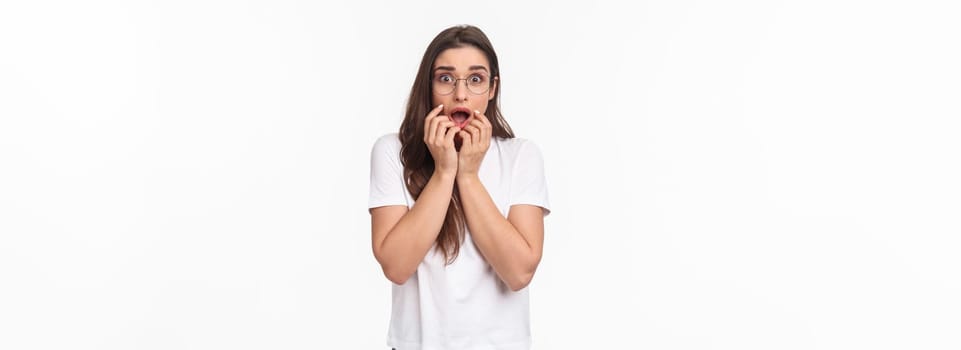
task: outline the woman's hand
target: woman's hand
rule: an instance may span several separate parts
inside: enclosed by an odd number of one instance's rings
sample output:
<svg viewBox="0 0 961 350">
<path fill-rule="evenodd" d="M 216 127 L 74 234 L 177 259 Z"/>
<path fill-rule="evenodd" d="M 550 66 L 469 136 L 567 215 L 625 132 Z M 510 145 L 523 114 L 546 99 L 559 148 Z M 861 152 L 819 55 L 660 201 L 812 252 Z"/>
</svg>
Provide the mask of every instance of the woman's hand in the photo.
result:
<svg viewBox="0 0 961 350">
<path fill-rule="evenodd" d="M 461 129 L 445 115 L 439 115 L 443 108 L 443 105 L 437 105 L 426 117 L 424 124 L 424 141 L 428 148 L 434 160 L 435 166 L 435 173 L 439 172 L 450 175 L 455 175 L 458 170 L 458 158 L 454 143 L 454 137 Z"/>
<path fill-rule="evenodd" d="M 463 140 L 458 156 L 457 178 L 472 176 L 476 177 L 484 157 L 489 148 L 492 134 L 492 125 L 485 115 L 475 110 L 469 122 L 459 134 Z"/>
</svg>

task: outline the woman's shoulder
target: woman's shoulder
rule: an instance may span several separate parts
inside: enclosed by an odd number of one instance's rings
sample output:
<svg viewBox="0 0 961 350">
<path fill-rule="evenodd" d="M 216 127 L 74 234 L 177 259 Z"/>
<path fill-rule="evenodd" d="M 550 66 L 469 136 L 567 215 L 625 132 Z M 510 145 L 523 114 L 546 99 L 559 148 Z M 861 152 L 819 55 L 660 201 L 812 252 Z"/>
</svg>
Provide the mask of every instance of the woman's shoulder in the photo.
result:
<svg viewBox="0 0 961 350">
<path fill-rule="evenodd" d="M 518 148 L 529 147 L 537 147 L 537 144 L 533 140 L 525 138 L 517 137 L 509 138 L 495 137 L 498 143 L 506 147 L 514 147 Z"/>
<path fill-rule="evenodd" d="M 540 155 L 540 149 L 535 142 L 529 139 L 517 137 L 511 138 L 507 138 L 495 137 L 497 143 L 502 153 L 517 155 L 533 152 Z"/>
<path fill-rule="evenodd" d="M 508 138 L 500 137 L 494 137 L 497 143 L 505 147 L 519 147 L 525 144 L 534 143 L 530 140 L 525 138 L 517 137 Z"/>
<path fill-rule="evenodd" d="M 399 134 L 396 132 L 388 133 L 381 136 L 376 139 L 373 146 L 375 149 L 382 148 L 386 148 L 399 149 L 401 145 L 401 142 L 399 138 Z"/>
<path fill-rule="evenodd" d="M 399 159 L 400 153 L 402 147 L 401 142 L 397 133 L 391 133 L 380 136 L 375 140 L 371 149 L 371 155 L 372 159 Z"/>
</svg>

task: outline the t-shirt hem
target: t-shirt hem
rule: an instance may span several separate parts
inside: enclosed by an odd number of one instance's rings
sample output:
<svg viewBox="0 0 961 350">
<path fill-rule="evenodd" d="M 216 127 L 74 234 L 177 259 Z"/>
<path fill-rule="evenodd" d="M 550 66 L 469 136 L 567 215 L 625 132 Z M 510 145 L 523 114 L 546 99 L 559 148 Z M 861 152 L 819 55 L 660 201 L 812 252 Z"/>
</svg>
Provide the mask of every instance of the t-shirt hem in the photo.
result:
<svg viewBox="0 0 961 350">
<path fill-rule="evenodd" d="M 368 203 L 368 209 L 369 209 L 386 206 L 407 206 L 406 202 L 384 201 L 372 201 Z"/>
<path fill-rule="evenodd" d="M 540 207 L 545 210 L 544 215 L 545 216 L 549 215 L 551 211 L 550 206 L 542 201 L 536 198 L 522 198 L 518 199 L 515 199 L 510 202 L 509 206 L 516 205 L 531 205 Z"/>
<path fill-rule="evenodd" d="M 529 337 L 523 340 L 511 343 L 491 345 L 483 345 L 464 348 L 458 348 L 455 350 L 529 350 L 531 346 L 531 338 Z M 389 338 L 387 342 L 387 346 L 401 350 L 452 350 L 441 346 L 430 346 L 424 347 L 420 342 L 410 342 Z"/>
</svg>

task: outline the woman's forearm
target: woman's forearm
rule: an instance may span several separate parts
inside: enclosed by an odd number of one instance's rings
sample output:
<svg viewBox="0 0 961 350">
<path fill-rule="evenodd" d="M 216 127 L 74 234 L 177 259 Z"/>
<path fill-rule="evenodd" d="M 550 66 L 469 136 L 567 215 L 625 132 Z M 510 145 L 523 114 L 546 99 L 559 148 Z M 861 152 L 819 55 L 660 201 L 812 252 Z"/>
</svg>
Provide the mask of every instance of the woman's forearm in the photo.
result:
<svg viewBox="0 0 961 350">
<path fill-rule="evenodd" d="M 393 283 L 402 284 L 415 272 L 417 267 L 434 243 L 443 224 L 451 199 L 454 183 L 455 175 L 437 171 L 433 174 L 413 206 L 401 218 L 388 233 L 376 251 L 377 259 L 383 269 L 385 274 Z"/>
<path fill-rule="evenodd" d="M 515 291 L 522 289 L 530 282 L 540 259 L 540 255 L 527 240 L 498 210 L 486 189 L 476 175 L 457 178 L 457 184 L 465 214 L 468 227 L 475 245 L 491 265 L 502 281 Z"/>
</svg>

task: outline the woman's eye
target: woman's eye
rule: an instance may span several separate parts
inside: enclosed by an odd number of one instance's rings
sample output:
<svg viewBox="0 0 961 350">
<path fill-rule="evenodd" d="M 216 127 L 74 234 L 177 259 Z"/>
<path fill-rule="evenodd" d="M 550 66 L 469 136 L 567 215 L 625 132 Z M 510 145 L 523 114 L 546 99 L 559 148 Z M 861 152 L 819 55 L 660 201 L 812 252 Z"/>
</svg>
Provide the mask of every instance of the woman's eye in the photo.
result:
<svg viewBox="0 0 961 350">
<path fill-rule="evenodd" d="M 453 81 L 452 77 L 448 75 L 442 75 L 438 77 L 438 81 L 441 82 L 445 83 L 449 83 Z"/>
<path fill-rule="evenodd" d="M 484 78 L 484 77 L 479 75 L 475 75 L 470 77 L 470 82 L 476 84 L 483 83 L 485 79 Z"/>
</svg>

